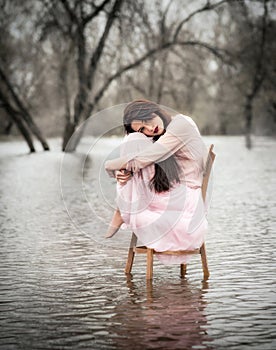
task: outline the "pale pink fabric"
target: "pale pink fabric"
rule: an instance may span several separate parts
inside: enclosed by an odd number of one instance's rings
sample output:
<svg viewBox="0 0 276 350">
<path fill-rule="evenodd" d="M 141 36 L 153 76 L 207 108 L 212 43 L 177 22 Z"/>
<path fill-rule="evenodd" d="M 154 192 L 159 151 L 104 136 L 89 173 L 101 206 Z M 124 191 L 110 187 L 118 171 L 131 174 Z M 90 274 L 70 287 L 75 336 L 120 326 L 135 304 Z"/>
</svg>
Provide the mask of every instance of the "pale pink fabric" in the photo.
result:
<svg viewBox="0 0 276 350">
<path fill-rule="evenodd" d="M 126 167 L 130 169 L 142 169 L 149 165 L 166 159 L 174 153 L 183 170 L 182 178 L 182 182 L 191 187 L 196 187 L 201 186 L 202 182 L 204 165 L 204 161 L 207 155 L 207 149 L 196 125 L 190 117 L 179 114 L 172 118 L 172 120 L 166 129 L 166 133 L 159 138 L 159 140 L 154 143 L 150 143 L 145 147 L 139 151 L 138 149 L 132 150 L 131 154 L 127 153 L 122 153 L 120 158 L 106 161 L 105 165 L 106 171 L 112 171 Z"/>
<path fill-rule="evenodd" d="M 172 120 L 166 129 L 166 133 L 159 138 L 159 140 L 145 148 L 134 156 L 127 156 L 127 159 L 129 168 L 142 169 L 155 162 L 165 160 L 173 154 L 175 154 L 178 161 L 179 161 L 183 171 L 182 176 L 182 182 L 191 187 L 201 186 L 203 178 L 204 161 L 205 161 L 207 154 L 207 149 L 204 143 L 197 127 L 192 118 L 181 114 L 178 114 L 172 118 Z"/>
<path fill-rule="evenodd" d="M 203 202 L 200 188 L 202 181 L 203 167 L 206 148 L 195 125 L 192 121 L 189 121 L 194 129 L 190 138 L 188 143 L 184 142 L 179 148 L 179 141 L 170 141 L 173 137 L 178 138 L 171 133 L 165 141 L 166 147 L 173 144 L 177 144 L 176 156 L 180 165 L 184 170 L 181 184 L 177 184 L 172 190 L 160 194 L 150 190 L 149 183 L 154 174 L 154 164 L 148 164 L 146 152 L 161 139 L 153 144 L 151 139 L 140 133 L 133 133 L 126 136 L 121 146 L 121 157 L 131 159 L 139 164 L 140 171 L 135 173 L 131 180 L 124 185 L 117 184 L 117 203 L 126 226 L 134 232 L 142 244 L 161 252 L 167 250 L 188 250 L 199 248 L 204 241 L 207 230 L 207 224 L 205 208 Z M 182 263 L 187 263 L 188 257 L 159 255 L 159 259 L 165 264 Z M 199 150 L 188 148 L 189 144 L 199 145 Z M 152 150 L 149 157 L 154 157 Z M 178 124 L 178 131 L 181 131 Z"/>
</svg>

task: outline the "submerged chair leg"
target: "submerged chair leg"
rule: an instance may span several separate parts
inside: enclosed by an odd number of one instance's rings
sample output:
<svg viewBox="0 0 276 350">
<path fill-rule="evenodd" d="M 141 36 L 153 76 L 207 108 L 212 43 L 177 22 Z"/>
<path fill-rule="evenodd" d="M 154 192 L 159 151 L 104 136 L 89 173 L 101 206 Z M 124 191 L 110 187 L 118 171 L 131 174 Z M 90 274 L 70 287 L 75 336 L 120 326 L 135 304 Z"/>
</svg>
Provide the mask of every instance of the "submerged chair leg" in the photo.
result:
<svg viewBox="0 0 276 350">
<path fill-rule="evenodd" d="M 200 249 L 200 253 L 201 257 L 203 271 L 204 281 L 208 280 L 210 274 L 209 271 L 208 267 L 207 258 L 206 252 L 205 243 L 203 243 Z"/>
<path fill-rule="evenodd" d="M 137 236 L 133 233 L 132 232 L 132 236 L 128 253 L 128 256 L 125 268 L 125 273 L 127 274 L 131 273 L 133 263 L 135 254 L 135 251 L 134 251 L 137 241 Z"/>
<path fill-rule="evenodd" d="M 180 267 L 180 274 L 181 278 L 184 278 L 186 274 L 186 272 L 187 266 L 185 264 L 181 264 Z"/>
<path fill-rule="evenodd" d="M 147 280 L 151 280 L 153 277 L 153 249 L 148 248 L 147 251 L 147 271 L 146 278 Z"/>
<path fill-rule="evenodd" d="M 125 269 L 125 273 L 127 274 L 131 273 L 133 263 L 134 259 L 135 251 L 134 253 L 134 248 L 129 248 L 127 261 L 126 264 Z"/>
</svg>

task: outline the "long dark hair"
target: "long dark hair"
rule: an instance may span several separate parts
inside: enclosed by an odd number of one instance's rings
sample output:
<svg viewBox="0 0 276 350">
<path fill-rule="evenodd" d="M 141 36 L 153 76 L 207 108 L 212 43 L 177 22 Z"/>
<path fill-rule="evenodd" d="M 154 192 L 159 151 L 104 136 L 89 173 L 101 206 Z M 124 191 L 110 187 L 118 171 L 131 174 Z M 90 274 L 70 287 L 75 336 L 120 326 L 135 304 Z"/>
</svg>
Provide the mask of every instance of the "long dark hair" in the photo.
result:
<svg viewBox="0 0 276 350">
<path fill-rule="evenodd" d="M 127 134 L 135 132 L 131 127 L 131 122 L 134 120 L 150 120 L 154 118 L 153 113 L 157 115 L 162 119 L 164 126 L 164 134 L 167 127 L 171 120 L 171 116 L 156 103 L 154 102 L 142 99 L 138 99 L 140 100 L 135 100 L 127 105 L 124 111 L 123 124 L 124 122 L 124 128 Z M 159 193 L 167 191 L 171 189 L 176 183 L 180 183 L 179 175 L 181 170 L 174 156 L 173 155 L 165 160 L 154 164 L 155 168 L 155 173 L 150 183 L 150 188 L 156 190 L 154 191 Z M 153 137 L 154 143 L 162 135 L 158 135 Z"/>
</svg>

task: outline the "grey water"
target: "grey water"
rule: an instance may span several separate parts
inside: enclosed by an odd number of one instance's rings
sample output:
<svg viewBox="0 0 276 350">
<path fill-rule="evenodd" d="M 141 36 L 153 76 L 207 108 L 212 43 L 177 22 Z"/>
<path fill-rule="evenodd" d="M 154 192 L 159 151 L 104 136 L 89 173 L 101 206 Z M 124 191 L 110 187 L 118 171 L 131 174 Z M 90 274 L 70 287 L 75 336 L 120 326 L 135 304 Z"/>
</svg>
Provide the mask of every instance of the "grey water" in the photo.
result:
<svg viewBox="0 0 276 350">
<path fill-rule="evenodd" d="M 207 144 L 214 143 L 217 156 L 212 179 L 212 200 L 208 216 L 209 228 L 206 244 L 210 273 L 209 282 L 202 282 L 201 258 L 194 256 L 189 265 L 186 279 L 179 278 L 179 266 L 163 266 L 157 259 L 154 263 L 154 278 L 151 284 L 145 281 L 146 260 L 144 256 L 136 256 L 131 276 L 125 276 L 124 271 L 130 232 L 122 230 L 110 240 L 104 240 L 103 236 L 114 206 L 115 182 L 104 173 L 103 162 L 120 140 L 111 138 L 98 140 L 84 139 L 77 152 L 64 155 L 60 150 L 60 139 L 50 139 L 51 152 L 40 151 L 30 155 L 24 142 L 17 140 L 0 142 L 0 229 L 0 349 L 243 349 L 276 349 L 276 299 L 275 295 L 276 209 L 276 139 L 256 136 L 253 140 L 254 148 L 249 150 L 244 147 L 244 138 L 239 136 L 211 136 L 203 138 Z"/>
</svg>

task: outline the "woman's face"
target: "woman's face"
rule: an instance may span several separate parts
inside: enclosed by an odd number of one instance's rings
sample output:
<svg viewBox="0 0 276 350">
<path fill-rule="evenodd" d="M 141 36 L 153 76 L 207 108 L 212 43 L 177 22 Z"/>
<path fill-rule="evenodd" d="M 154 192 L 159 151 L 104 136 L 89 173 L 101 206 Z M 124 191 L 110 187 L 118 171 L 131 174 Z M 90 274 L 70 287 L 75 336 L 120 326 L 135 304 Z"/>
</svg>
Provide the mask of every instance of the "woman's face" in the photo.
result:
<svg viewBox="0 0 276 350">
<path fill-rule="evenodd" d="M 153 136 L 160 135 L 163 133 L 164 129 L 164 125 L 163 121 L 158 115 L 154 114 L 153 115 L 153 119 L 147 120 L 133 120 L 131 123 L 131 127 L 134 131 L 139 132 L 141 132 L 147 136 Z"/>
</svg>

